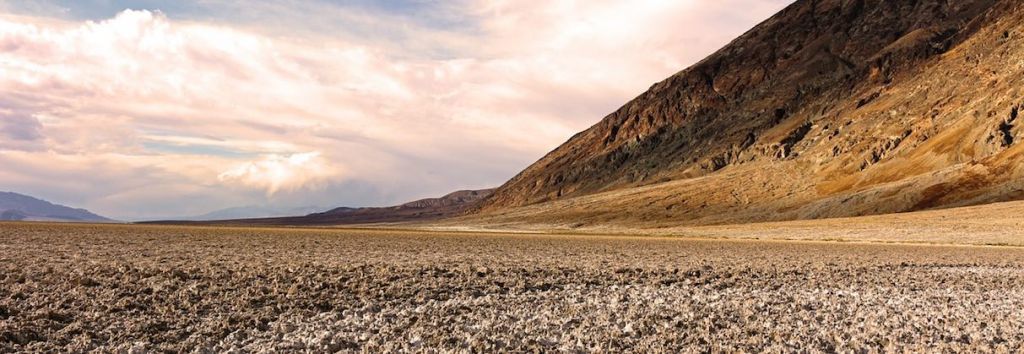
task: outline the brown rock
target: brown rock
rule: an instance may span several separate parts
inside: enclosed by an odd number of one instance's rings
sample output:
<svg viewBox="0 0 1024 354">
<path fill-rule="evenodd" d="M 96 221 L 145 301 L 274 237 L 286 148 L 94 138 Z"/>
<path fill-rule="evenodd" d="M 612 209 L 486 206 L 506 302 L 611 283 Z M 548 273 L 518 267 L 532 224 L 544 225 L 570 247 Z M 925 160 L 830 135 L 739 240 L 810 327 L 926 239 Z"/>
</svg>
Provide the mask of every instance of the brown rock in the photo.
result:
<svg viewBox="0 0 1024 354">
<path fill-rule="evenodd" d="M 913 1 L 832 0 L 828 1 L 798 1 L 699 63 L 659 83 L 590 128 L 578 134 L 502 186 L 478 208 L 476 217 L 500 223 L 525 222 L 552 224 L 625 224 L 649 227 L 853 216 L 1024 199 L 1024 148 L 1018 143 L 1024 133 L 1014 118 L 1024 99 L 1024 42 L 1008 34 L 1024 30 L 1024 3 L 1015 0 Z"/>
</svg>

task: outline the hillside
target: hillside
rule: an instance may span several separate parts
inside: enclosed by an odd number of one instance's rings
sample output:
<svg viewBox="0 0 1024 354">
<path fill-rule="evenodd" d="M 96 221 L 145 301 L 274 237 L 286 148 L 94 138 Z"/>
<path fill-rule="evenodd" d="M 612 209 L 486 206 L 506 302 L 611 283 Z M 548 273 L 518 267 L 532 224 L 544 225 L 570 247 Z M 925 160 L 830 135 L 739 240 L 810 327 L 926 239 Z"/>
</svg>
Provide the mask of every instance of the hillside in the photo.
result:
<svg viewBox="0 0 1024 354">
<path fill-rule="evenodd" d="M 77 209 L 55 204 L 29 196 L 10 192 L 0 192 L 0 220 L 11 221 L 62 221 L 85 222 L 112 222 L 113 220 L 100 216 L 83 209 Z"/>
<path fill-rule="evenodd" d="M 482 190 L 466 190 L 454 192 L 438 198 L 428 198 L 388 207 L 365 207 L 359 208 L 341 207 L 320 213 L 314 213 L 302 216 L 201 221 L 156 221 L 147 223 L 168 224 L 241 225 L 309 226 L 342 225 L 430 221 L 445 218 L 461 215 L 481 201 L 492 193 L 492 188 Z"/>
<path fill-rule="evenodd" d="M 841 217 L 902 212 L 1024 199 L 1024 136 L 1018 116 L 1024 102 L 1024 3 L 1013 0 L 916 1 L 800 0 L 699 63 L 668 78 L 571 139 L 503 185 L 477 211 L 477 217 L 496 223 L 528 221 L 574 227 L 596 224 L 618 224 L 648 227 Z"/>
</svg>

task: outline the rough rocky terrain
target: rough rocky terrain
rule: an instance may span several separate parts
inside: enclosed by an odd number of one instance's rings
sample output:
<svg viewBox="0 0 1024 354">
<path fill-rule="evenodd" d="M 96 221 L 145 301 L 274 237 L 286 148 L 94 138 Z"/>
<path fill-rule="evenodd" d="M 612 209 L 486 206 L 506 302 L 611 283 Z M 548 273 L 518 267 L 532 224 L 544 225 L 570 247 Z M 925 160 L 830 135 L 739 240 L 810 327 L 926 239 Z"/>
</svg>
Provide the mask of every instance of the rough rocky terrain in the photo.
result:
<svg viewBox="0 0 1024 354">
<path fill-rule="evenodd" d="M 668 352 L 802 351 L 847 352 L 1021 352 L 1024 342 L 1024 250 L 1017 248 L 924 246 L 700 240 L 585 236 L 435 233 L 376 230 L 306 230 L 16 223 L 0 223 L 0 352 L 169 352 L 192 351 L 239 352 L 467 352 L 471 351 Z"/>
<path fill-rule="evenodd" d="M 1015 0 L 911 1 L 857 0 L 799 0 L 703 61 L 659 83 L 589 129 L 578 134 L 498 189 L 479 210 L 486 215 L 500 215 L 531 204 L 546 209 L 542 216 L 572 220 L 579 216 L 610 220 L 628 215 L 632 223 L 693 225 L 871 215 L 1024 199 L 1024 132 L 1019 118 L 1024 102 L 1024 2 Z M 575 207 L 577 201 L 589 203 L 587 208 Z"/>
</svg>

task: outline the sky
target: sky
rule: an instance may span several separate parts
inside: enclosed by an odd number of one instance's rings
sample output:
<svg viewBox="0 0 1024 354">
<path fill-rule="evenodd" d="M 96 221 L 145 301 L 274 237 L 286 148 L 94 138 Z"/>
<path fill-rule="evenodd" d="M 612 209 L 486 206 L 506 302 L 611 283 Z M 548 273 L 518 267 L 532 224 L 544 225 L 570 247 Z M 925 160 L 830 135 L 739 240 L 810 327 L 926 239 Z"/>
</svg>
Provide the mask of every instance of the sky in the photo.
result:
<svg viewBox="0 0 1024 354">
<path fill-rule="evenodd" d="M 197 215 L 219 209 L 246 205 L 303 206 L 385 206 L 459 190 L 497 187 L 579 131 L 587 128 L 657 82 L 692 65 L 789 4 L 791 0 L 347 0 L 0 0 L 0 190 L 22 193 L 125 220 Z"/>
</svg>

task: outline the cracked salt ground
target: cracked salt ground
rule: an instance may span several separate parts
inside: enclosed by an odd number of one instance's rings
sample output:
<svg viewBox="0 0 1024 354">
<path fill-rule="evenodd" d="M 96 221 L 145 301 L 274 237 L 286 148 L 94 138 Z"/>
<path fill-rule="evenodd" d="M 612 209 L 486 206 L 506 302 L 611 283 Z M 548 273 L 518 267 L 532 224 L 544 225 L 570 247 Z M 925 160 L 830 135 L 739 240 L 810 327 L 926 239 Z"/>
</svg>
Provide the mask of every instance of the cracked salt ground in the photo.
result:
<svg viewBox="0 0 1024 354">
<path fill-rule="evenodd" d="M 1021 249 L 730 241 L 710 241 L 543 235 L 454 234 L 356 230 L 291 230 L 26 224 L 4 224 L 0 233 L 0 351 L 5 352 L 412 352 L 487 352 L 554 351 L 577 352 L 784 352 L 797 351 L 820 352 L 1020 352 L 1024 347 L 1024 253 Z"/>
</svg>

